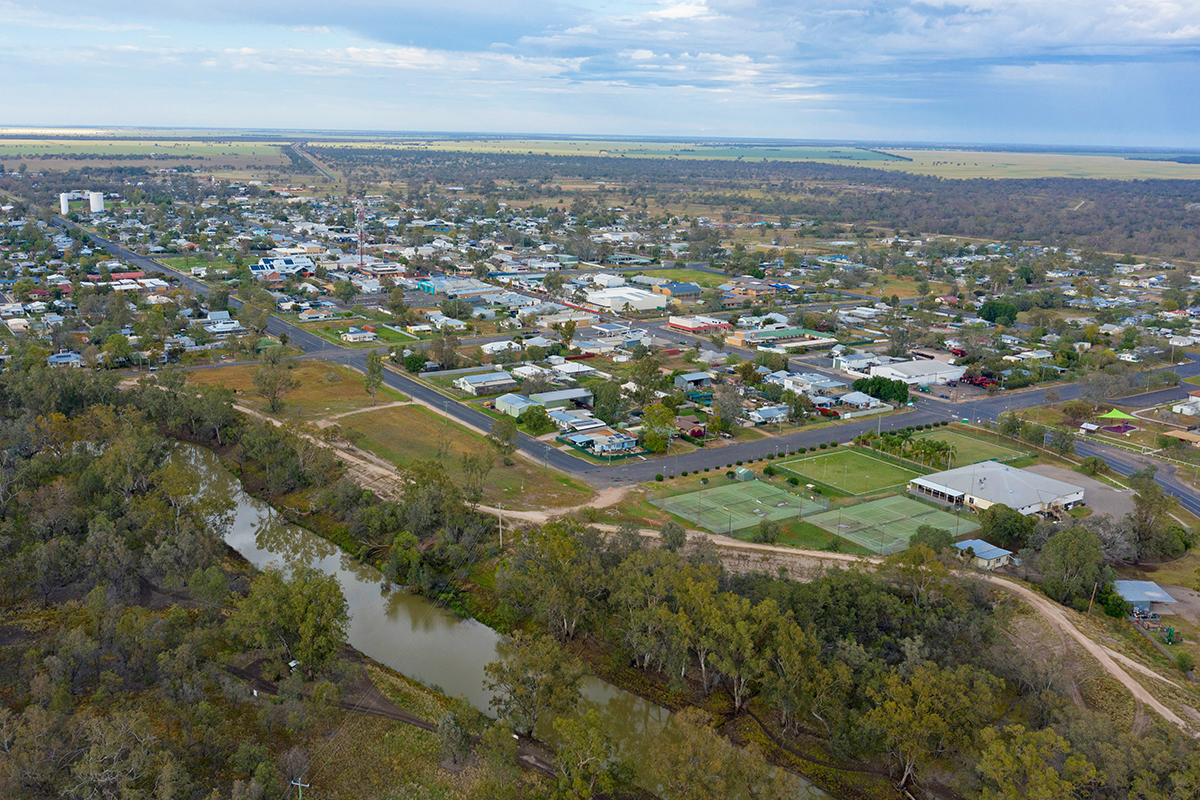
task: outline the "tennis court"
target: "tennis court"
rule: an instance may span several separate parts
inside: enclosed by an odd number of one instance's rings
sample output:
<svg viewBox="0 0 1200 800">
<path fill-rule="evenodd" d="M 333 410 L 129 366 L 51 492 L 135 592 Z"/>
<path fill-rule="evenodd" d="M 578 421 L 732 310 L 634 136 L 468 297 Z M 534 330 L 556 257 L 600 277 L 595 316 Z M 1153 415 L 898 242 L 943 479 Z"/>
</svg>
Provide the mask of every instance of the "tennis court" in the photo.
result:
<svg viewBox="0 0 1200 800">
<path fill-rule="evenodd" d="M 822 504 L 791 493 L 767 483 L 755 480 L 727 484 L 684 494 L 649 500 L 652 504 L 713 532 L 730 532 L 758 525 L 763 519 L 776 520 L 792 519 L 828 508 L 827 501 Z"/>
<path fill-rule="evenodd" d="M 895 496 L 806 517 L 806 521 L 863 547 L 873 553 L 887 555 L 906 549 L 910 538 L 922 524 L 949 530 L 955 537 L 976 531 L 979 527 L 973 514 L 956 514 L 941 510 L 904 496 Z"/>
<path fill-rule="evenodd" d="M 956 452 L 953 461 L 953 467 L 964 466 L 988 460 L 1007 461 L 1026 455 L 1026 453 L 1001 445 L 953 431 L 933 430 L 913 438 L 927 438 L 945 442 L 953 446 Z"/>
<path fill-rule="evenodd" d="M 853 495 L 860 495 L 881 491 L 888 488 L 905 485 L 912 479 L 924 473 L 880 459 L 856 449 L 841 448 L 831 451 L 805 456 L 779 464 L 779 468 L 795 474 L 806 482 L 823 484 Z"/>
</svg>

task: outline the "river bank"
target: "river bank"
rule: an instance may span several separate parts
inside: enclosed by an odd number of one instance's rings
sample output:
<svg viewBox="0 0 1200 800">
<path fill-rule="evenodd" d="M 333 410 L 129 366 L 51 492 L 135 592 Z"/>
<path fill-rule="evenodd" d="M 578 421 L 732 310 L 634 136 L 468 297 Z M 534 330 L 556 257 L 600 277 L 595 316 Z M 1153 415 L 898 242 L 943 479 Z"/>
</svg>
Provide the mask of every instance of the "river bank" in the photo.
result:
<svg viewBox="0 0 1200 800">
<path fill-rule="evenodd" d="M 672 687 L 665 679 L 622 663 L 605 650 L 599 640 L 571 646 L 594 675 L 586 692 L 598 694 L 604 706 L 611 705 L 614 692 L 627 695 L 646 707 L 639 711 L 638 718 L 651 726 L 651 734 L 661 731 L 670 712 L 690 706 L 704 709 L 720 721 L 721 733 L 732 742 L 743 745 L 755 743 L 767 753 L 770 761 L 843 798 L 891 797 L 895 794 L 883 768 L 844 769 L 826 752 L 819 741 L 792 741 L 786 746 L 770 727 L 758 721 L 771 718 L 771 709 L 759 706 L 755 712 L 733 715 L 723 692 L 706 695 L 688 684 Z M 330 550 L 337 549 L 342 563 L 357 572 L 368 570 L 374 574 L 376 595 L 388 595 L 379 585 L 382 578 L 374 569 L 381 566 L 383 554 L 368 552 L 349 536 L 343 524 L 298 496 L 271 498 L 260 489 L 256 499 L 287 523 L 305 527 Z M 494 590 L 494 559 L 474 568 L 467 579 L 456 584 L 454 590 L 434 598 L 443 614 L 452 611 L 454 619 L 483 628 L 495 640 L 489 649 L 502 653 L 499 632 L 511 632 L 511 623 L 498 613 L 499 603 Z M 487 709 L 487 699 L 478 680 L 473 687 L 460 676 L 454 676 L 448 689 L 443 669 L 433 670 L 440 678 L 432 680 L 406 663 L 399 670 L 438 690 L 464 696 L 476 708 Z M 213 453 L 234 476 L 240 471 L 231 449 Z M 310 560 L 318 554 L 310 545 L 302 557 Z M 629 745 L 629 736 L 620 736 L 624 747 Z M 238 486 L 253 494 L 254 486 L 245 486 Z M 391 665 L 386 656 L 379 661 Z"/>
</svg>

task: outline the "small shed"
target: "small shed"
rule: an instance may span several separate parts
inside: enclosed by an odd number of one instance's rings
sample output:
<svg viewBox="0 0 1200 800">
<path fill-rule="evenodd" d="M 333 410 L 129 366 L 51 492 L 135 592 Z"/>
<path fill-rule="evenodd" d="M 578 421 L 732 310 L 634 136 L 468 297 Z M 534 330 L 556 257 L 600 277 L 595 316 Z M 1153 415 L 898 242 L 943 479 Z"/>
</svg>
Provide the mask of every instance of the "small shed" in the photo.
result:
<svg viewBox="0 0 1200 800">
<path fill-rule="evenodd" d="M 750 481 L 755 479 L 755 475 L 754 471 L 746 467 L 740 467 L 735 470 L 736 481 Z"/>
<path fill-rule="evenodd" d="M 1165 610 L 1162 604 L 1171 604 L 1178 602 L 1154 582 L 1150 581 L 1126 580 L 1118 580 L 1113 583 L 1114 589 L 1119 595 L 1133 606 L 1136 611 L 1147 613 L 1153 612 L 1160 613 Z"/>
<path fill-rule="evenodd" d="M 954 544 L 957 548 L 965 554 L 968 550 L 972 551 L 974 557 L 973 561 L 975 566 L 982 569 L 991 570 L 1010 564 L 1012 560 L 1012 552 L 980 539 L 971 539 Z"/>
</svg>

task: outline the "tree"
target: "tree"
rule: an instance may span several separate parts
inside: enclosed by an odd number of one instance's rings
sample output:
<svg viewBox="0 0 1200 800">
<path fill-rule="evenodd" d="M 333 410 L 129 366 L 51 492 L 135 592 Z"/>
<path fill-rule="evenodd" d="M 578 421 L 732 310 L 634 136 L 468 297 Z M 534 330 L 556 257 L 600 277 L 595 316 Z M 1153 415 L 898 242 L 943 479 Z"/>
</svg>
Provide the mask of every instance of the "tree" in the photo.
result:
<svg viewBox="0 0 1200 800">
<path fill-rule="evenodd" d="M 994 544 L 1015 551 L 1024 547 L 1027 539 L 1033 532 L 1036 525 L 1036 521 L 1003 504 L 997 503 L 980 512 L 981 537 Z"/>
<path fill-rule="evenodd" d="M 559 739 L 556 750 L 557 762 L 561 770 L 559 781 L 559 791 L 578 800 L 589 800 L 599 794 L 610 795 L 627 781 L 630 770 L 618 757 L 616 746 L 596 708 L 589 708 L 579 717 L 559 717 L 552 722 Z"/>
<path fill-rule="evenodd" d="M 1048 446 L 1062 456 L 1065 456 L 1074 452 L 1076 435 L 1072 432 L 1058 428 L 1052 428 L 1050 432 Z"/>
<path fill-rule="evenodd" d="M 583 673 L 582 665 L 550 637 L 540 636 L 532 637 L 518 631 L 509 642 L 510 657 L 486 664 L 484 688 L 495 695 L 488 705 L 519 734 L 530 736 L 539 720 L 546 714 L 562 715 L 573 709 L 578 702 Z"/>
<path fill-rule="evenodd" d="M 358 291 L 354 284 L 349 281 L 342 280 L 335 283 L 333 289 L 334 296 L 344 304 L 350 303 L 357 295 Z"/>
<path fill-rule="evenodd" d="M 660 530 L 660 537 L 663 548 L 673 553 L 682 548 L 687 543 L 687 534 L 685 529 L 678 523 L 672 520 L 668 520 Z"/>
<path fill-rule="evenodd" d="M 461 723 L 457 715 L 451 711 L 447 711 L 438 721 L 437 736 L 443 757 L 449 759 L 456 764 L 466 759 L 470 754 L 472 747 L 472 738 L 469 732 Z"/>
<path fill-rule="evenodd" d="M 430 341 L 429 356 L 444 369 L 453 369 L 457 367 L 459 362 L 459 357 L 457 350 L 461 343 L 457 336 L 448 329 L 444 329 Z"/>
<path fill-rule="evenodd" d="M 388 297 L 385 307 L 396 321 L 401 323 L 408 322 L 411 317 L 411 313 L 405 299 L 405 293 L 403 287 L 398 286 L 392 289 Z"/>
<path fill-rule="evenodd" d="M 897 786 L 903 788 L 913 779 L 919 766 L 938 756 L 966 745 L 988 714 L 1000 682 L 991 675 L 970 665 L 944 669 L 925 661 L 906 671 L 894 670 L 885 675 L 880 688 L 870 688 L 866 691 L 875 704 L 864 716 L 864 721 L 879 733 L 898 774 Z"/>
<path fill-rule="evenodd" d="M 127 337 L 118 333 L 114 333 L 108 337 L 101 351 L 103 355 L 105 366 L 112 368 L 120 363 L 126 363 L 134 353 Z"/>
<path fill-rule="evenodd" d="M 248 595 L 239 602 L 230 623 L 246 642 L 292 660 L 299 661 L 304 672 L 310 679 L 321 672 L 337 655 L 346 642 L 350 618 L 348 605 L 336 578 L 307 565 L 298 565 L 287 578 L 279 569 L 267 568 L 252 581 Z"/>
<path fill-rule="evenodd" d="M 1085 400 L 1072 400 L 1063 404 L 1062 410 L 1065 416 L 1077 425 L 1084 420 L 1092 418 L 1094 411 L 1092 404 Z"/>
<path fill-rule="evenodd" d="M 570 351 L 572 341 L 576 334 L 577 325 L 576 321 L 572 319 L 562 323 L 556 323 L 554 327 L 559 333 L 565 348 Z"/>
<path fill-rule="evenodd" d="M 649 770 L 652 781 L 660 787 L 659 793 L 668 800 L 726 800 L 731 797 L 743 797 L 749 800 L 772 800 L 797 796 L 797 788 L 785 770 L 772 770 L 755 743 L 741 749 L 731 745 L 714 732 L 708 714 L 694 707 L 688 707 L 672 715 L 673 736 L 661 738 L 649 755 Z"/>
<path fill-rule="evenodd" d="M 276 308 L 275 300 L 270 293 L 263 289 L 253 286 L 248 293 L 246 301 L 238 313 L 238 318 L 243 327 L 251 331 L 253 335 L 261 337 L 267 328 L 271 314 Z"/>
<path fill-rule="evenodd" d="M 717 413 L 716 427 L 722 431 L 731 432 L 736 425 L 742 411 L 742 400 L 736 389 L 732 385 L 724 384 L 715 387 L 713 393 L 712 407 Z"/>
<path fill-rule="evenodd" d="M 403 361 L 406 371 L 413 373 L 418 373 L 423 370 L 428 360 L 424 352 L 418 351 L 414 351 L 403 357 Z"/>
<path fill-rule="evenodd" d="M 1171 513 L 1179 504 L 1178 499 L 1166 493 L 1163 487 L 1155 481 L 1156 468 L 1152 467 L 1130 473 L 1129 484 L 1136 490 L 1133 497 L 1134 509 L 1126 518 L 1129 524 L 1139 560 L 1171 554 L 1177 548 L 1172 545 L 1167 526 Z"/>
<path fill-rule="evenodd" d="M 1043 800 L 1072 800 L 1085 785 L 1096 783 L 1101 775 L 1086 758 L 1073 750 L 1069 741 L 1050 728 L 1034 732 L 1021 725 L 1008 725 L 1000 732 L 988 727 L 981 732 L 982 751 L 976 769 L 985 782 L 981 800 L 1026 800 L 1031 797 Z"/>
<path fill-rule="evenodd" d="M 646 407 L 643 412 L 644 440 L 646 447 L 654 453 L 665 453 L 675 432 L 675 415 L 673 410 L 660 403 Z"/>
<path fill-rule="evenodd" d="M 921 524 L 909 541 L 910 547 L 919 544 L 926 546 L 937 555 L 953 547 L 955 537 L 949 530 L 937 528 L 926 524 Z"/>
<path fill-rule="evenodd" d="M 267 401 L 271 413 L 279 413 L 284 395 L 300 386 L 300 382 L 292 375 L 289 364 L 282 361 L 280 357 L 282 348 L 273 347 L 264 349 L 259 365 L 252 377 L 256 392 Z"/>
<path fill-rule="evenodd" d="M 1074 526 L 1052 536 L 1039 554 L 1037 560 L 1037 569 L 1044 576 L 1043 587 L 1049 597 L 1062 603 L 1075 598 L 1087 598 L 1096 584 L 1107 584 L 1111 579 L 1111 571 L 1105 567 L 1100 540 L 1094 532 L 1080 526 Z"/>
<path fill-rule="evenodd" d="M 718 597 L 718 614 L 712 625 L 715 643 L 712 661 L 728 683 L 734 700 L 735 709 L 740 710 L 768 669 L 773 652 L 773 641 L 777 627 L 782 619 L 778 606 L 772 598 L 766 598 L 754 606 L 747 598 L 727 593 Z"/>
<path fill-rule="evenodd" d="M 533 435 L 538 436 L 557 429 L 555 423 L 549 416 L 544 406 L 536 405 L 524 410 L 518 419 L 520 423 L 525 425 Z"/>
<path fill-rule="evenodd" d="M 367 368 L 364 377 L 364 386 L 366 391 L 371 395 L 373 407 L 376 402 L 376 395 L 378 390 L 383 383 L 384 373 L 384 368 L 382 355 L 376 350 L 372 350 L 368 355 L 366 364 Z"/>
<path fill-rule="evenodd" d="M 507 457 L 515 451 L 517 444 L 519 433 L 516 420 L 510 416 L 505 415 L 494 420 L 489 436 L 489 443 L 500 456 Z"/>
</svg>

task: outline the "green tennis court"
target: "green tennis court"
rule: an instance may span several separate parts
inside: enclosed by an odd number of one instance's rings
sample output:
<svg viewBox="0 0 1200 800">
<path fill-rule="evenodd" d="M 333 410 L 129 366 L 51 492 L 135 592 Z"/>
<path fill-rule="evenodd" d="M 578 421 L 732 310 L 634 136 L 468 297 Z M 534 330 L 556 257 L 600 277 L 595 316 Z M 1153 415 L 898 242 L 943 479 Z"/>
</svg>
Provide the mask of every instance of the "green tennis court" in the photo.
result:
<svg viewBox="0 0 1200 800">
<path fill-rule="evenodd" d="M 988 460 L 1008 461 L 1028 454 L 1008 447 L 953 431 L 933 430 L 913 438 L 927 438 L 946 442 L 954 447 L 956 452 L 952 463 L 954 467 L 964 466 Z"/>
<path fill-rule="evenodd" d="M 888 462 L 856 449 L 840 448 L 832 451 L 803 456 L 781 463 L 778 467 L 794 474 L 807 482 L 824 484 L 853 495 L 860 495 L 881 491 L 888 488 L 905 485 L 912 479 L 924 473 Z"/>
<path fill-rule="evenodd" d="M 904 496 L 893 496 L 874 501 L 814 515 L 805 519 L 826 531 L 855 543 L 874 553 L 888 555 L 906 549 L 910 538 L 920 526 L 925 525 L 948 530 L 956 537 L 973 532 L 979 528 L 974 515 L 969 513 L 956 514 L 941 510 Z"/>
<path fill-rule="evenodd" d="M 792 519 L 822 510 L 828 506 L 783 490 L 770 484 L 755 480 L 727 484 L 684 494 L 649 500 L 652 504 L 713 532 L 730 532 L 758 525 L 763 519 L 776 520 Z"/>
</svg>

